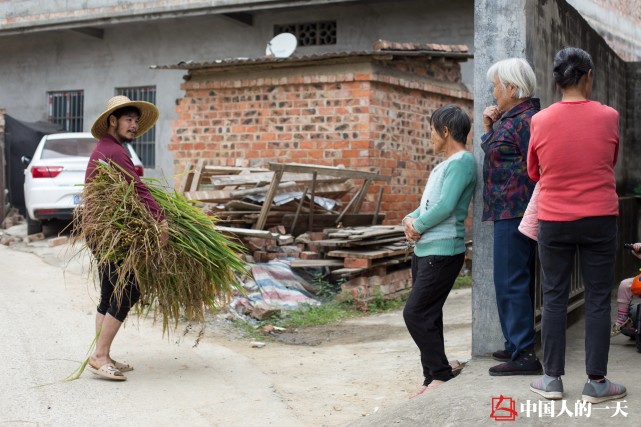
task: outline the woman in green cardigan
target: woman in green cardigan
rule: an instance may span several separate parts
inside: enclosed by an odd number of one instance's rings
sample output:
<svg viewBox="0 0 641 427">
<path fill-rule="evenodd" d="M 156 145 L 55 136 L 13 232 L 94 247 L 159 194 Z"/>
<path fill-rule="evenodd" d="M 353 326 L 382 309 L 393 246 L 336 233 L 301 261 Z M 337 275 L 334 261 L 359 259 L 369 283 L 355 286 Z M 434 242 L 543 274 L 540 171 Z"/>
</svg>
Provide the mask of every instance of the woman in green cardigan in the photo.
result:
<svg viewBox="0 0 641 427">
<path fill-rule="evenodd" d="M 443 306 L 463 265 L 465 249 L 464 239 L 465 231 L 465 221 L 476 180 L 475 162 L 472 154 L 465 149 L 467 137 L 471 127 L 468 115 L 456 105 L 445 105 L 433 113 L 430 122 L 432 128 L 430 144 L 434 154 L 443 154 L 446 158 L 431 171 L 418 208 L 403 219 L 406 238 L 415 245 L 412 261 L 412 289 L 403 312 L 404 319 L 409 332 L 420 351 L 424 379 L 423 384 L 412 397 L 438 387 L 454 377 L 445 353 L 443 333 Z"/>
</svg>

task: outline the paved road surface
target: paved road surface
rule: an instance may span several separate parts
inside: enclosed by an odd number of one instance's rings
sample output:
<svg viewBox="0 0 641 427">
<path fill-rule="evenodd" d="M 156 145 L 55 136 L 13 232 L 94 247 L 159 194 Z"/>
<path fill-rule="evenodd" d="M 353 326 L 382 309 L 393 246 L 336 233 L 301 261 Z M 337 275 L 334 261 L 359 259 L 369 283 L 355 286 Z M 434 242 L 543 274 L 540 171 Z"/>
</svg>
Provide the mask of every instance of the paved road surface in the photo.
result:
<svg viewBox="0 0 641 427">
<path fill-rule="evenodd" d="M 93 338 L 92 324 L 95 312 L 87 287 L 89 282 L 71 268 L 65 273 L 59 266 L 49 265 L 33 254 L 16 251 L 0 245 L 0 360 L 4 361 L 0 389 L 0 425 L 15 426 L 50 425 L 62 426 L 120 425 L 125 426 L 206 426 L 259 425 L 251 415 L 260 414 L 261 425 L 296 426 L 300 425 L 279 396 L 269 392 L 272 382 L 246 358 L 222 346 L 203 341 L 197 348 L 192 348 L 193 340 L 186 340 L 180 345 L 169 343 L 161 335 L 158 328 L 151 328 L 148 322 L 130 322 L 116 339 L 114 357 L 135 362 L 135 368 L 128 381 L 121 383 L 101 380 L 86 372 L 81 379 L 71 382 L 62 381 L 78 366 Z"/>
</svg>

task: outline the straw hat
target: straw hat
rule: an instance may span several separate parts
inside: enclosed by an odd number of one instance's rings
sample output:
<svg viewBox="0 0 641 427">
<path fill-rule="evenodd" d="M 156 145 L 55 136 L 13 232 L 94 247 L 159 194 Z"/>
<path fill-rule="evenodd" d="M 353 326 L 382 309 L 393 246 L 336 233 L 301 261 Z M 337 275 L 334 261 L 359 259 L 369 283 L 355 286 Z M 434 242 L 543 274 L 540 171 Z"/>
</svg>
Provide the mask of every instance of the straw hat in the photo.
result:
<svg viewBox="0 0 641 427">
<path fill-rule="evenodd" d="M 99 139 L 107 133 L 108 129 L 108 118 L 112 113 L 121 108 L 128 107 L 135 107 L 139 110 L 141 115 L 139 119 L 137 137 L 139 137 L 148 131 L 155 123 L 159 116 L 159 112 L 157 108 L 154 104 L 144 101 L 132 101 L 126 96 L 119 95 L 111 98 L 107 103 L 107 108 L 96 120 L 91 128 L 91 132 L 94 137 Z"/>
</svg>

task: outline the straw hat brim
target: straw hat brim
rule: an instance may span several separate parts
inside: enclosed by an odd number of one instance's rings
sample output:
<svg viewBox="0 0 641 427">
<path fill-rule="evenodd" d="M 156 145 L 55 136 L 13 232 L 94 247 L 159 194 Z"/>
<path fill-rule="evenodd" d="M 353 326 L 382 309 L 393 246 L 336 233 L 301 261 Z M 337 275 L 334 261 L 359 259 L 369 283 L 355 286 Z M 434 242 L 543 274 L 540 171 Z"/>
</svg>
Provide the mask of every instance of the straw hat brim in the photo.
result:
<svg viewBox="0 0 641 427">
<path fill-rule="evenodd" d="M 92 127 L 91 132 L 94 137 L 98 139 L 102 138 L 108 132 L 108 123 L 107 118 L 118 109 L 130 106 L 135 107 L 140 111 L 140 116 L 138 124 L 138 131 L 135 137 L 140 137 L 152 128 L 159 116 L 159 111 L 154 104 L 144 101 L 124 101 L 125 97 L 121 97 L 124 98 L 122 102 L 117 102 L 113 104 L 97 118 Z"/>
</svg>

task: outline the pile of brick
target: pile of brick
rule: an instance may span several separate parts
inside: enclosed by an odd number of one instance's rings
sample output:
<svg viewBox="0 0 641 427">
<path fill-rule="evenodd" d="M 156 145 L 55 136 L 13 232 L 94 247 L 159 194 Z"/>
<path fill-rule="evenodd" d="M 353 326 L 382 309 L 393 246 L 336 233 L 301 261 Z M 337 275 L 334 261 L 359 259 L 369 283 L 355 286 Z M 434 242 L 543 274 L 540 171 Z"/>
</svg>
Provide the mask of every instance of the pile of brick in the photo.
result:
<svg viewBox="0 0 641 427">
<path fill-rule="evenodd" d="M 339 228 L 329 228 L 319 232 L 309 232 L 301 234 L 295 239 L 290 235 L 284 233 L 284 226 L 274 227 L 267 231 L 237 229 L 218 227 L 221 232 L 228 232 L 238 238 L 248 251 L 243 257 L 249 262 L 267 262 L 279 259 L 290 265 L 292 269 L 326 267 L 330 272 L 329 280 L 342 282 L 341 288 L 352 295 L 356 301 L 367 302 L 380 295 L 386 298 L 395 298 L 408 292 L 411 288 L 410 259 L 413 249 L 406 244 L 402 226 L 372 226 Z"/>
<path fill-rule="evenodd" d="M 21 215 L 17 209 L 11 208 L 7 215 L 2 222 L 2 228 L 6 230 L 14 226 L 25 222 L 25 218 Z M 0 239 L 0 244 L 7 246 L 16 243 L 19 239 L 13 236 L 3 233 Z"/>
<path fill-rule="evenodd" d="M 59 236 L 47 238 L 44 233 L 37 233 L 23 237 L 19 237 L 14 234 L 3 233 L 0 237 L 0 244 L 7 246 L 10 246 L 19 243 L 30 243 L 38 241 L 47 240 L 48 246 L 57 246 L 65 244 L 69 241 L 67 236 Z M 19 213 L 18 209 L 12 207 L 8 214 L 2 222 L 2 228 L 6 230 L 17 225 L 23 224 L 25 220 L 24 216 Z"/>
<path fill-rule="evenodd" d="M 18 209 L 14 208 L 11 208 L 7 215 L 4 219 L 2 223 L 2 228 L 7 229 L 25 222 L 24 216 L 19 213 Z"/>
<path fill-rule="evenodd" d="M 380 295 L 386 298 L 396 298 L 408 292 L 411 288 L 410 260 L 414 249 L 407 244 L 402 226 L 389 226 L 378 225 L 340 229 L 326 229 L 321 239 L 314 239 L 317 235 L 306 234 L 298 237 L 296 241 L 305 243 L 309 249 L 319 254 L 319 258 L 326 261 L 334 279 L 343 281 L 341 288 L 352 295 L 356 301 L 366 302 Z M 291 266 L 295 267 L 302 264 L 294 261 Z"/>
</svg>

